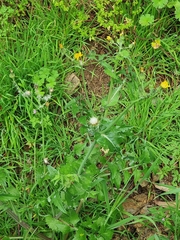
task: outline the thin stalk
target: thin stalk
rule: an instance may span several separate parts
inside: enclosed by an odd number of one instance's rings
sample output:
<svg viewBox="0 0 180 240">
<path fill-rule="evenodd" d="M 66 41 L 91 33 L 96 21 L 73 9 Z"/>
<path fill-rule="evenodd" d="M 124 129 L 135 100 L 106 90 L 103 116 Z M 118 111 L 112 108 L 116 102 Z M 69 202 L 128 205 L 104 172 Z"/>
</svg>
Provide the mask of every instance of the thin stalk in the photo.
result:
<svg viewBox="0 0 180 240">
<path fill-rule="evenodd" d="M 141 100 L 145 99 L 147 96 L 143 97 L 142 97 L 134 101 L 127 107 L 126 108 L 123 112 L 112 121 L 105 130 L 100 133 L 103 134 L 107 132 L 113 125 L 115 125 L 118 120 L 121 119 L 126 112 L 129 111 L 129 110 L 134 104 L 135 103 L 140 101 Z"/>
<path fill-rule="evenodd" d="M 84 166 L 86 163 L 88 159 L 91 154 L 96 142 L 95 140 L 94 142 L 92 142 L 89 148 L 89 150 L 86 155 L 81 164 L 78 171 L 78 175 L 80 175 Z"/>
</svg>

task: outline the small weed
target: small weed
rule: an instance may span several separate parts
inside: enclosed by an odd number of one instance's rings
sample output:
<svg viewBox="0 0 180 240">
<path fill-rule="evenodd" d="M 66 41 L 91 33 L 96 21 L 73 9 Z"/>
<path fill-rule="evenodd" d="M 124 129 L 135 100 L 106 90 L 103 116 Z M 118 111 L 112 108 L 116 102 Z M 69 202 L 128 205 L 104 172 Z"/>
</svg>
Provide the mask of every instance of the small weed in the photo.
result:
<svg viewBox="0 0 180 240">
<path fill-rule="evenodd" d="M 114 1 L 80 1 L 75 0 L 70 2 L 53 0 L 44 3 L 24 0 L 20 2 L 4 1 L 0 9 L 2 29 L 0 33 L 1 54 L 0 121 L 1 136 L 0 141 L 0 239 L 73 239 L 108 240 L 117 238 L 140 239 L 179 239 L 179 167 L 179 105 L 179 1 L 134 1 L 130 2 Z M 100 66 L 109 80 L 108 94 L 100 96 L 91 94 L 91 83 L 94 72 L 85 74 L 88 67 L 92 62 Z M 99 82 L 102 76 L 98 75 Z"/>
</svg>

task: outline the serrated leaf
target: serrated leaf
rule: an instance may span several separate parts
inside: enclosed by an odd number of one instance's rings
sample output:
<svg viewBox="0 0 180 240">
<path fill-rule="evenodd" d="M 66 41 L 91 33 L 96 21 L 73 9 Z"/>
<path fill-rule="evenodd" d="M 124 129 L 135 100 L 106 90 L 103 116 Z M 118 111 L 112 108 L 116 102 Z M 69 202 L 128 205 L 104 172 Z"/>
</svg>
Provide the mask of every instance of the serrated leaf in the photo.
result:
<svg viewBox="0 0 180 240">
<path fill-rule="evenodd" d="M 154 8 L 155 7 L 156 8 L 160 8 L 160 9 L 166 6 L 168 2 L 168 0 L 152 0 Z"/>
<path fill-rule="evenodd" d="M 56 219 L 51 216 L 47 216 L 45 219 L 46 222 L 50 229 L 51 228 L 53 231 L 58 232 L 63 232 L 61 233 L 66 234 L 70 232 L 71 230 L 69 226 L 60 222 L 60 221 Z"/>
<path fill-rule="evenodd" d="M 52 193 L 51 199 L 52 203 L 57 207 L 58 207 L 58 209 L 62 212 L 66 214 L 67 212 L 64 206 L 61 198 L 59 194 L 60 193 L 54 193 L 53 195 Z"/>
<path fill-rule="evenodd" d="M 151 25 L 154 21 L 154 16 L 149 14 L 144 14 L 146 15 L 141 15 L 139 22 L 142 26 L 147 26 Z"/>
</svg>

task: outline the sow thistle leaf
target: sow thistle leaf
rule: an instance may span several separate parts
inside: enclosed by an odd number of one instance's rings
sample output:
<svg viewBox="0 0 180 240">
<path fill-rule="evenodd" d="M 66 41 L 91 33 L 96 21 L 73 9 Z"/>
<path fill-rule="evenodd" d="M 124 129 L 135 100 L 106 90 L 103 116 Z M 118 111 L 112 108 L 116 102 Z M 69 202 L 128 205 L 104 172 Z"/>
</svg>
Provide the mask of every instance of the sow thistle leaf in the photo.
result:
<svg viewBox="0 0 180 240">
<path fill-rule="evenodd" d="M 124 58 L 129 58 L 129 54 L 130 54 L 128 50 L 122 50 L 120 53 L 120 55 Z"/>
<path fill-rule="evenodd" d="M 101 64 L 104 68 L 104 72 L 109 76 L 114 79 L 117 79 L 118 78 L 116 73 L 114 71 L 113 67 L 111 65 L 104 61 L 102 61 Z"/>
<path fill-rule="evenodd" d="M 66 234 L 70 232 L 71 230 L 71 228 L 67 225 L 62 223 L 58 220 L 54 218 L 51 216 L 47 216 L 45 219 L 46 222 L 50 229 L 51 228 L 53 231 L 58 232 L 63 232 L 61 233 Z"/>
<path fill-rule="evenodd" d="M 51 179 L 55 177 L 58 173 L 58 172 L 55 168 L 50 165 L 47 166 L 49 174 L 49 175 Z"/>
<path fill-rule="evenodd" d="M 74 240 L 86 240 L 87 238 L 86 239 L 86 234 L 85 230 L 80 227 L 81 228 L 77 228 L 79 229 L 77 230 L 75 235 L 73 239 Z"/>
<path fill-rule="evenodd" d="M 120 92 L 121 86 L 118 86 L 120 87 L 114 89 L 109 98 L 108 96 L 108 99 L 103 99 L 102 101 L 102 105 L 107 107 L 111 107 L 116 105 L 118 102 L 120 95 L 119 90 Z"/>
<path fill-rule="evenodd" d="M 160 8 L 160 9 L 166 6 L 168 2 L 168 0 L 152 0 L 154 8 L 155 7 L 156 8 Z"/>
<path fill-rule="evenodd" d="M 151 25 L 154 21 L 154 16 L 149 14 L 144 14 L 146 15 L 141 15 L 139 22 L 142 26 L 147 26 Z"/>
<path fill-rule="evenodd" d="M 49 196 L 49 201 L 53 201 L 52 202 L 56 207 L 58 207 L 59 210 L 66 214 L 67 214 L 67 212 L 64 205 L 62 200 L 58 192 L 56 192 L 52 194 L 50 198 Z"/>
</svg>

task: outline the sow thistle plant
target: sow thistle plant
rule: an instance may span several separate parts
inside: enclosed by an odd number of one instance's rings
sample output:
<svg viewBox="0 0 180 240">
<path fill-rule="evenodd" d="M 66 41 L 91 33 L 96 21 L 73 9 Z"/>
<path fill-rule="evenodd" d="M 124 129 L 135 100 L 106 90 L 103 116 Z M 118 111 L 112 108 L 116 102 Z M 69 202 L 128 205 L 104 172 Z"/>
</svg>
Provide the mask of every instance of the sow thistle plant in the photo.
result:
<svg viewBox="0 0 180 240">
<path fill-rule="evenodd" d="M 133 127 L 126 124 L 122 120 L 123 117 L 134 103 L 132 103 L 116 117 L 111 119 L 101 116 L 95 116 L 78 119 L 81 125 L 80 130 L 83 141 L 74 144 L 72 152 L 66 156 L 61 166 L 54 167 L 48 164 L 47 167 L 48 172 L 45 178 L 53 188 L 53 193 L 48 197 L 48 201 L 53 207 L 55 216 L 59 216 L 58 219 L 52 215 L 48 214 L 45 218 L 46 223 L 53 231 L 61 233 L 63 237 L 68 236 L 81 236 L 78 234 L 82 233 L 84 237 L 88 237 L 90 232 L 98 237 L 102 236 L 106 239 L 112 239 L 115 226 L 113 223 L 117 223 L 116 227 L 122 223 L 119 222 L 120 213 L 121 199 L 123 192 L 119 194 L 114 192 L 114 186 L 119 189 L 122 180 L 127 185 L 132 176 L 128 171 L 123 171 L 122 176 L 120 172 L 125 168 L 126 163 L 123 159 L 122 152 L 122 145 L 134 140 Z M 84 212 L 89 208 L 90 202 L 97 202 L 103 211 L 96 214 L 87 213 L 86 218 L 82 220 Z M 120 88 L 115 90 L 112 95 L 106 103 L 107 108 L 117 105 L 117 98 Z M 115 194 L 111 196 L 109 189 Z M 101 224 L 97 224 L 100 218 Z M 132 221 L 130 217 L 127 222 Z M 113 154 L 117 155 L 112 159 Z M 101 168 L 97 167 L 100 163 Z M 140 101 L 141 99 L 136 100 Z"/>
</svg>

